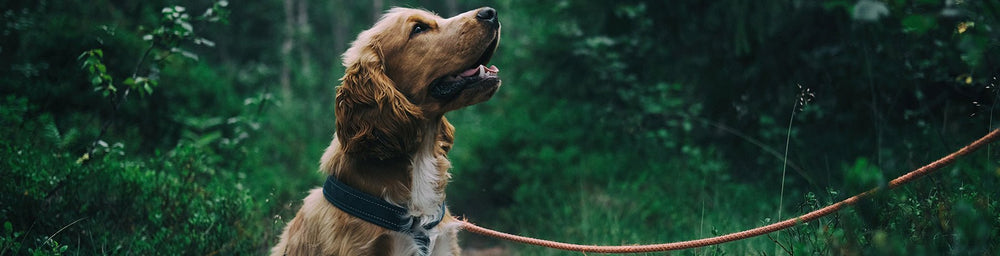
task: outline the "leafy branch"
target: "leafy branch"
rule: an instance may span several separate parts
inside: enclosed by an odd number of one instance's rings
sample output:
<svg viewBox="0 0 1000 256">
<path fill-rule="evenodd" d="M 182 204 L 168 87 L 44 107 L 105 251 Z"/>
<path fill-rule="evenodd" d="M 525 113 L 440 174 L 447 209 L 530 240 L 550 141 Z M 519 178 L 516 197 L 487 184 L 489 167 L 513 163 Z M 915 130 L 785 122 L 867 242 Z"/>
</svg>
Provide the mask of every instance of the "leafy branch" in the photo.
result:
<svg viewBox="0 0 1000 256">
<path fill-rule="evenodd" d="M 85 154 L 78 159 L 77 163 L 82 163 L 89 159 L 91 154 L 101 145 L 107 145 L 102 140 L 108 129 L 114 121 L 122 103 L 126 101 L 131 90 L 138 90 L 143 96 L 152 94 L 159 84 L 157 74 L 158 69 L 172 54 L 179 53 L 182 57 L 195 61 L 199 60 L 197 55 L 180 47 L 184 43 L 189 42 L 214 48 L 215 43 L 207 39 L 195 35 L 191 17 L 182 5 L 162 8 L 160 24 L 141 38 L 149 43 L 133 68 L 131 75 L 123 80 L 124 87 L 116 86 L 114 78 L 108 68 L 104 63 L 104 51 L 100 48 L 85 51 L 78 58 L 81 63 L 81 68 L 87 72 L 93 91 L 100 93 L 104 98 L 109 98 L 112 108 L 111 118 L 103 122 L 99 134 Z M 218 22 L 227 23 L 229 11 L 225 8 L 229 5 L 227 0 L 219 0 L 194 20 L 206 22 Z M 148 74 L 140 75 L 144 65 L 153 54 L 153 66 L 148 67 Z"/>
</svg>

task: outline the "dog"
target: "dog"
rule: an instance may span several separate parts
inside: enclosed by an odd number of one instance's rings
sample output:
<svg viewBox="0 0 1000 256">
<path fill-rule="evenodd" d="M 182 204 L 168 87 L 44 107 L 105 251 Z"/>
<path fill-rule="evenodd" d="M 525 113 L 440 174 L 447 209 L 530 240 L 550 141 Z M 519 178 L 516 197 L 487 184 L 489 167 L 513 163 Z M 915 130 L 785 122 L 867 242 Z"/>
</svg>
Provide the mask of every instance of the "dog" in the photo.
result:
<svg viewBox="0 0 1000 256">
<path fill-rule="evenodd" d="M 320 171 L 329 176 L 324 186 L 310 191 L 298 213 L 286 226 L 278 244 L 270 250 L 272 255 L 460 255 L 457 234 L 461 226 L 445 207 L 445 187 L 450 178 L 447 155 L 453 144 L 454 128 L 443 115 L 447 112 L 489 100 L 500 87 L 499 69 L 488 65 L 499 44 L 500 25 L 495 8 L 483 7 L 445 19 L 425 10 L 398 8 L 389 9 L 370 29 L 361 32 L 342 57 L 345 73 L 337 90 L 335 103 L 336 127 L 333 140 L 320 160 Z"/>
</svg>

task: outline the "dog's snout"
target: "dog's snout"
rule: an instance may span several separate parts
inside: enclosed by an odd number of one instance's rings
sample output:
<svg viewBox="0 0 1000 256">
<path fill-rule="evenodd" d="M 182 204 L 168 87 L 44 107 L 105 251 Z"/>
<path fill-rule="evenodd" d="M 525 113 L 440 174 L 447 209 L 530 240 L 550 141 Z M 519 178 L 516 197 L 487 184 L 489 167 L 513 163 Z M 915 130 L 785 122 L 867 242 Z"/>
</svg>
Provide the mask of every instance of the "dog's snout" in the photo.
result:
<svg viewBox="0 0 1000 256">
<path fill-rule="evenodd" d="M 496 23 L 498 22 L 496 10 L 490 7 L 484 7 L 479 10 L 476 15 L 476 18 L 483 21 L 492 23 Z"/>
</svg>

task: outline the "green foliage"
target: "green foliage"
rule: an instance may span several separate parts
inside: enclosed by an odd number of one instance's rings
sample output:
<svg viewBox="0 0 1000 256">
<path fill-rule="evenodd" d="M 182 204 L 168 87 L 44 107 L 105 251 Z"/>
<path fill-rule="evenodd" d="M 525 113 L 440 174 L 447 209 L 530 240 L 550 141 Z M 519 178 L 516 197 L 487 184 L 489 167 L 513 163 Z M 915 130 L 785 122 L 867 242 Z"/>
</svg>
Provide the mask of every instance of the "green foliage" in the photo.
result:
<svg viewBox="0 0 1000 256">
<path fill-rule="evenodd" d="M 256 222 L 267 222 L 269 209 L 273 207 L 266 191 L 251 191 L 255 187 L 274 187 L 273 180 L 250 180 L 253 166 L 264 165 L 253 157 L 236 163 L 225 160 L 233 156 L 242 156 L 246 146 L 239 138 L 215 135 L 180 141 L 176 147 L 164 153 L 156 153 L 148 158 L 136 158 L 126 154 L 120 142 L 110 146 L 102 142 L 94 157 L 81 166 L 70 153 L 58 151 L 57 141 L 28 139 L 40 135 L 25 132 L 45 133 L 44 121 L 18 120 L 26 111 L 3 114 L 4 124 L 27 129 L 14 133 L 1 134 L 4 139 L 0 153 L 5 158 L 3 179 L 10 182 L 2 190 L 4 204 L 0 210 L 6 223 L 3 244 L 6 252 L 26 252 L 37 255 L 59 255 L 67 251 L 67 244 L 61 241 L 74 241 L 71 254 L 158 254 L 166 251 L 184 254 L 218 253 L 227 254 L 256 253 L 265 246 L 257 235 L 274 234 L 279 227 L 260 225 Z M 31 110 L 22 99 L 8 98 L 3 104 L 4 109 Z M 17 223 L 39 223 L 30 229 L 23 225 L 12 230 L 10 219 Z M 83 220 L 72 224 L 76 218 Z"/>
<path fill-rule="evenodd" d="M 99 49 L 92 49 L 81 54 L 78 58 L 82 63 L 82 68 L 87 71 L 90 77 L 91 86 L 94 86 L 94 91 L 99 92 L 105 97 L 117 92 L 117 87 L 114 86 L 112 77 L 108 73 L 106 65 L 102 63 L 103 55 L 103 50 Z"/>
<path fill-rule="evenodd" d="M 12 251 L 19 251 L 21 247 L 21 241 L 19 238 L 24 234 L 21 232 L 15 232 L 13 229 L 13 225 L 8 221 L 4 222 L 3 233 L 0 237 L 0 250 L 5 253 L 9 250 Z"/>
<path fill-rule="evenodd" d="M 997 175 L 982 167 L 982 158 L 957 164 L 953 169 L 963 171 L 940 174 L 944 177 L 916 183 L 896 190 L 882 192 L 868 202 L 853 208 L 846 209 L 830 218 L 825 218 L 796 227 L 784 232 L 780 243 L 794 254 L 815 253 L 828 255 L 832 252 L 860 254 L 898 255 L 902 254 L 933 255 L 943 252 L 964 255 L 989 254 L 1000 246 L 995 241 L 997 235 L 995 231 L 1000 222 L 995 216 L 997 205 L 986 198 L 997 194 L 993 191 L 978 189 L 960 181 L 962 176 L 977 177 L 988 177 Z M 828 205 L 848 195 L 830 192 L 822 204 L 817 203 L 816 197 L 810 193 L 803 204 L 799 207 L 798 212 L 803 213 Z M 992 180 L 980 185 L 989 186 L 996 182 Z M 878 210 L 869 209 L 874 204 Z"/>
<path fill-rule="evenodd" d="M 140 57 L 131 76 L 123 80 L 123 84 L 130 90 L 135 89 L 146 95 L 152 94 L 154 89 L 158 84 L 158 78 L 152 77 L 139 76 L 139 72 L 149 54 L 154 50 L 161 52 L 155 56 L 155 62 L 162 66 L 171 54 L 178 53 L 182 56 L 191 60 L 198 61 L 198 55 L 178 47 L 182 44 L 189 41 L 196 44 L 212 47 L 215 43 L 207 39 L 195 36 L 190 16 L 186 12 L 186 8 L 182 6 L 163 7 L 160 24 L 149 33 L 142 36 L 142 40 L 149 41 L 149 46 Z M 117 95 L 118 88 L 114 86 L 113 79 L 106 66 L 102 61 L 104 54 L 102 49 L 91 49 L 81 54 L 78 58 L 82 63 L 82 68 L 88 72 L 91 83 L 94 87 L 94 91 L 99 92 L 105 97 L 113 94 Z M 228 11 L 224 7 L 228 6 L 228 1 L 222 0 L 217 2 L 197 19 L 212 22 L 227 22 Z M 127 90 L 117 101 L 123 101 L 127 94 Z M 156 70 L 156 66 L 150 69 Z"/>
</svg>

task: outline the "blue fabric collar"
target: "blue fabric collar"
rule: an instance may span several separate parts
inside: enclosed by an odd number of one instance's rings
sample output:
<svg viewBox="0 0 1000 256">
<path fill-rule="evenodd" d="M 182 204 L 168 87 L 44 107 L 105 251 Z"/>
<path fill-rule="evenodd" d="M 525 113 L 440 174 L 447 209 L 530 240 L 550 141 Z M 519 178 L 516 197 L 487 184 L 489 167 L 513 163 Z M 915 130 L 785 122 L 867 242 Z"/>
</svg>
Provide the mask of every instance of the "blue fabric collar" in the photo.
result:
<svg viewBox="0 0 1000 256">
<path fill-rule="evenodd" d="M 330 175 L 323 186 L 323 192 L 325 199 L 341 210 L 353 216 L 387 229 L 412 235 L 421 249 L 423 255 L 427 255 L 429 240 L 426 231 L 432 229 L 441 222 L 445 214 L 445 204 L 441 204 L 442 211 L 438 219 L 423 226 L 421 230 L 418 226 L 420 222 L 419 217 L 410 216 L 406 208 L 394 205 L 382 199 L 352 188 Z"/>
</svg>

